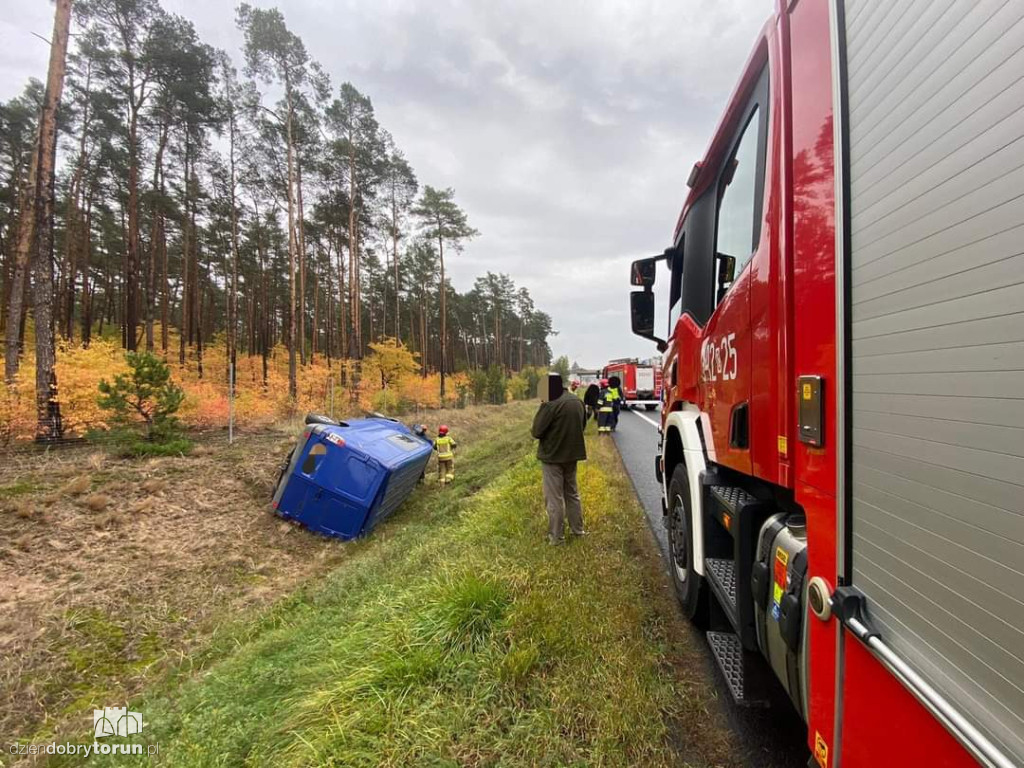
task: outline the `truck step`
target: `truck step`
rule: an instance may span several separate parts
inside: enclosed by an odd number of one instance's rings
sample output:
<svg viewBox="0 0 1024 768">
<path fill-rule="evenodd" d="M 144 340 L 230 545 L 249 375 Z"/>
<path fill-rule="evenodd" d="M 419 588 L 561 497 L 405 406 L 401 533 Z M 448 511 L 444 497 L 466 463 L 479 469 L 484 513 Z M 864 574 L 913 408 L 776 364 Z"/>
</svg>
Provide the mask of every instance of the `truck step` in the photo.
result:
<svg viewBox="0 0 1024 768">
<path fill-rule="evenodd" d="M 760 503 L 757 499 L 741 488 L 735 486 L 715 485 L 710 488 L 712 497 L 725 511 L 734 516 L 738 516 L 743 508 Z"/>
<path fill-rule="evenodd" d="M 758 670 L 752 668 L 752 661 L 749 654 L 744 649 L 738 636 L 732 633 L 711 631 L 706 635 L 714 657 L 727 683 L 730 693 L 738 706 L 768 706 L 768 700 L 761 686 L 762 680 Z"/>
<path fill-rule="evenodd" d="M 705 575 L 719 602 L 734 628 L 739 632 L 738 610 L 737 603 L 735 565 L 733 559 L 715 558 L 705 558 Z"/>
</svg>

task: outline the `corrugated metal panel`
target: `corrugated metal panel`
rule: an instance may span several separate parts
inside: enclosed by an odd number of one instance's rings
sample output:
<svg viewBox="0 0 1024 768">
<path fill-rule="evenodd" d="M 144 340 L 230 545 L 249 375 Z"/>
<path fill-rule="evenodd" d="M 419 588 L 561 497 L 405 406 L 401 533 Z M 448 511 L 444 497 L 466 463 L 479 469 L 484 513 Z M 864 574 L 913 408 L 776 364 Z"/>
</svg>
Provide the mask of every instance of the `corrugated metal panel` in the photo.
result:
<svg viewBox="0 0 1024 768">
<path fill-rule="evenodd" d="M 850 0 L 845 3 L 848 83 L 851 365 L 852 385 L 852 559 L 854 582 L 866 594 L 872 616 L 887 643 L 1014 758 L 1024 764 L 1024 2 L 912 0 L 896 3 Z"/>
</svg>

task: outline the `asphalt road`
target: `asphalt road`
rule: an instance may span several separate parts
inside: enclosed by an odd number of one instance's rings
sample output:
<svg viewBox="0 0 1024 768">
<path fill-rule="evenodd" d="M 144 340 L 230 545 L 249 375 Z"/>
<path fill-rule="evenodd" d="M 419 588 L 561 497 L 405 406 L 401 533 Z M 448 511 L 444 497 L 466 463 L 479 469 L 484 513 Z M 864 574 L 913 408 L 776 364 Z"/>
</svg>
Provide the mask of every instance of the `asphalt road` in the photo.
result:
<svg viewBox="0 0 1024 768">
<path fill-rule="evenodd" d="M 745 708 L 736 706 L 728 693 L 709 648 L 705 645 L 703 658 L 707 674 L 716 678 L 721 695 L 722 715 L 740 740 L 747 768 L 806 768 L 809 754 L 806 745 L 806 728 L 780 688 L 768 709 Z M 654 458 L 658 443 L 658 413 L 641 411 L 623 411 L 613 437 L 643 507 L 651 530 L 660 546 L 666 573 L 669 567 L 668 542 L 661 509 L 661 491 L 654 475 Z"/>
</svg>

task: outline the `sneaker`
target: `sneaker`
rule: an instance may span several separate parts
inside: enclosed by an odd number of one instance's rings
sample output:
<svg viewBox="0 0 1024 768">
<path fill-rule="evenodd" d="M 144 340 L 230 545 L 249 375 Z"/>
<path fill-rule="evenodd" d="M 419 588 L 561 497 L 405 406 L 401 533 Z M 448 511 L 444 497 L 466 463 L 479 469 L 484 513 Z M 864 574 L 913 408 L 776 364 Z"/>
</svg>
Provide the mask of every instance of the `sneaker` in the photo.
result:
<svg viewBox="0 0 1024 768">
<path fill-rule="evenodd" d="M 565 544 L 565 539 L 553 539 L 549 537 L 548 542 L 549 546 L 561 546 Z"/>
<path fill-rule="evenodd" d="M 575 537 L 582 537 L 586 536 L 590 534 L 590 532 L 586 530 L 583 530 L 578 532 L 573 531 L 569 533 Z"/>
</svg>

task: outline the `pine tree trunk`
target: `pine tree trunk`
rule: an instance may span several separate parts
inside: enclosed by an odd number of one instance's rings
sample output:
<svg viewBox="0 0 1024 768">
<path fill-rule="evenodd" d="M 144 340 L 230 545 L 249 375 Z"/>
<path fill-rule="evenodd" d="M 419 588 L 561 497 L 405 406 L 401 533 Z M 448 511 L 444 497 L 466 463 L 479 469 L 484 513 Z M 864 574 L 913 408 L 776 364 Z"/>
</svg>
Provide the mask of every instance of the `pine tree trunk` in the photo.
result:
<svg viewBox="0 0 1024 768">
<path fill-rule="evenodd" d="M 326 316 L 325 343 L 324 347 L 328 369 L 330 371 L 332 366 L 334 310 L 333 303 L 333 292 L 331 262 L 330 245 L 328 241 L 327 251 L 325 257 L 326 270 L 325 268 L 326 288 L 325 293 L 326 303 L 325 314 Z"/>
<path fill-rule="evenodd" d="M 153 180 L 153 192 L 154 198 L 151 210 L 151 235 L 145 299 L 146 303 L 145 334 L 147 351 L 152 353 L 155 343 L 154 334 L 157 280 L 157 256 L 164 238 L 163 190 L 163 158 L 168 136 L 168 127 L 162 124 L 154 163 Z"/>
<path fill-rule="evenodd" d="M 26 184 L 22 191 L 20 202 L 17 235 L 15 243 L 13 278 L 11 284 L 8 308 L 5 347 L 5 381 L 10 385 L 17 374 L 23 336 L 25 305 L 27 289 L 27 278 L 30 266 L 30 258 L 35 240 L 36 219 L 34 209 L 38 196 L 39 152 L 35 151 L 32 155 Z M 41 122 L 37 132 L 37 148 L 41 138 L 40 132 L 42 127 Z"/>
<path fill-rule="evenodd" d="M 227 354 L 229 369 L 229 385 L 233 389 L 236 378 L 238 318 L 238 268 L 239 246 L 235 173 L 235 118 L 233 105 L 231 105 L 229 120 L 229 155 L 231 226 L 231 235 L 232 267 L 229 298 L 229 309 L 227 345 Z"/>
<path fill-rule="evenodd" d="M 296 171 L 296 187 L 298 222 L 297 236 L 298 240 L 300 282 L 299 286 L 300 296 L 299 323 L 300 357 L 301 365 L 305 366 L 307 362 L 306 347 L 306 301 L 307 297 L 306 286 L 306 250 L 305 243 L 301 161 L 296 151 L 295 167 Z M 315 334 L 315 323 L 313 331 Z"/>
<path fill-rule="evenodd" d="M 394 333 L 396 341 L 401 343 L 400 286 L 398 249 L 398 215 L 397 202 L 394 187 L 392 187 L 392 229 L 393 259 L 395 303 L 395 317 Z"/>
<path fill-rule="evenodd" d="M 203 378 L 204 371 L 203 366 L 203 346 L 202 329 L 203 307 L 206 291 L 204 286 L 202 291 L 198 292 L 197 300 L 194 302 L 197 308 L 195 328 L 196 326 L 196 347 L 197 375 L 199 379 Z M 197 252 L 196 275 L 196 280 L 195 282 L 198 286 L 198 254 Z"/>
<path fill-rule="evenodd" d="M 78 199 L 80 181 L 77 168 L 68 189 L 65 216 L 65 254 L 66 272 L 57 291 L 59 299 L 59 315 L 58 326 L 62 335 L 69 340 L 73 337 L 74 325 L 74 315 L 77 260 L 78 239 Z"/>
<path fill-rule="evenodd" d="M 128 351 L 136 351 L 137 304 L 137 278 L 139 241 L 138 236 L 138 173 L 139 169 L 138 146 L 138 114 L 137 107 L 133 105 L 129 123 L 128 213 L 126 257 L 125 261 L 123 298 L 124 304 L 122 343 Z"/>
<path fill-rule="evenodd" d="M 358 211 L 353 203 L 349 212 L 349 309 L 351 317 L 350 324 L 351 329 L 349 341 L 349 357 L 355 360 L 361 359 L 361 311 L 359 291 L 359 247 L 357 230 L 358 224 Z M 354 186 L 350 186 L 354 194 Z"/>
<path fill-rule="evenodd" d="M 95 284 L 90 284 L 92 232 L 91 227 L 91 215 L 92 199 L 90 194 L 86 199 L 86 205 L 84 221 L 83 242 L 82 284 L 81 307 L 81 339 L 83 347 L 88 347 L 91 341 L 92 311 Z"/>
<path fill-rule="evenodd" d="M 181 323 L 179 329 L 179 365 L 184 367 L 186 363 L 186 345 L 191 335 L 190 311 L 190 282 L 189 255 L 193 233 L 191 232 L 189 211 L 190 205 L 190 180 L 189 175 L 191 142 L 186 131 L 185 144 L 184 175 L 184 205 L 182 227 L 182 278 Z"/>
<path fill-rule="evenodd" d="M 190 195 L 190 250 L 191 254 L 190 265 L 191 274 L 189 279 L 190 291 L 190 325 L 189 342 L 197 353 L 201 352 L 201 333 L 200 316 L 202 312 L 202 287 L 200 283 L 199 258 L 199 230 L 196 225 L 198 192 L 198 182 L 195 163 L 197 158 L 193 157 L 192 165 Z M 202 375 L 201 357 L 197 371 L 201 379 Z"/>
<path fill-rule="evenodd" d="M 170 307 L 169 286 L 169 262 L 167 244 L 165 238 L 161 244 L 162 269 L 161 300 L 161 346 L 163 357 L 166 360 L 168 354 L 169 338 Z"/>
<path fill-rule="evenodd" d="M 293 112 L 291 84 L 286 82 L 287 109 L 286 128 L 287 158 L 287 198 L 289 239 L 288 243 L 289 257 L 290 313 L 288 346 L 289 356 L 289 396 L 294 400 L 297 396 L 296 343 L 296 253 L 297 247 L 295 225 L 294 186 L 295 180 L 293 134 Z"/>
<path fill-rule="evenodd" d="M 339 359 L 346 359 L 348 356 L 348 319 L 346 311 L 345 290 L 345 275 L 343 257 L 343 248 L 339 236 L 337 246 L 336 244 L 337 258 L 338 288 L 339 303 L 338 307 L 339 315 Z"/>
<path fill-rule="evenodd" d="M 446 392 L 446 345 L 447 329 L 445 272 L 443 248 L 443 238 L 441 234 L 441 222 L 439 217 L 438 222 L 438 236 L 440 271 L 440 399 L 443 408 Z"/>
<path fill-rule="evenodd" d="M 318 273 L 314 264 L 313 273 L 313 319 L 311 331 L 311 344 L 310 365 L 314 364 L 317 353 L 317 339 L 319 324 L 319 296 Z"/>
<path fill-rule="evenodd" d="M 54 297 L 53 230 L 54 196 L 54 168 L 57 139 L 57 111 L 63 89 L 72 2 L 68 0 L 58 0 L 56 9 L 47 82 L 39 128 L 37 185 L 33 211 L 36 232 L 34 260 L 34 311 L 36 323 L 36 399 L 37 417 L 36 438 L 42 440 L 58 439 L 62 434 L 55 367 L 54 320 L 52 309 Z"/>
<path fill-rule="evenodd" d="M 421 364 L 422 377 L 426 378 L 428 370 L 429 354 L 429 344 L 427 336 L 427 307 L 428 299 L 427 288 L 424 284 L 423 289 L 423 301 L 421 302 L 420 319 Z"/>
</svg>

